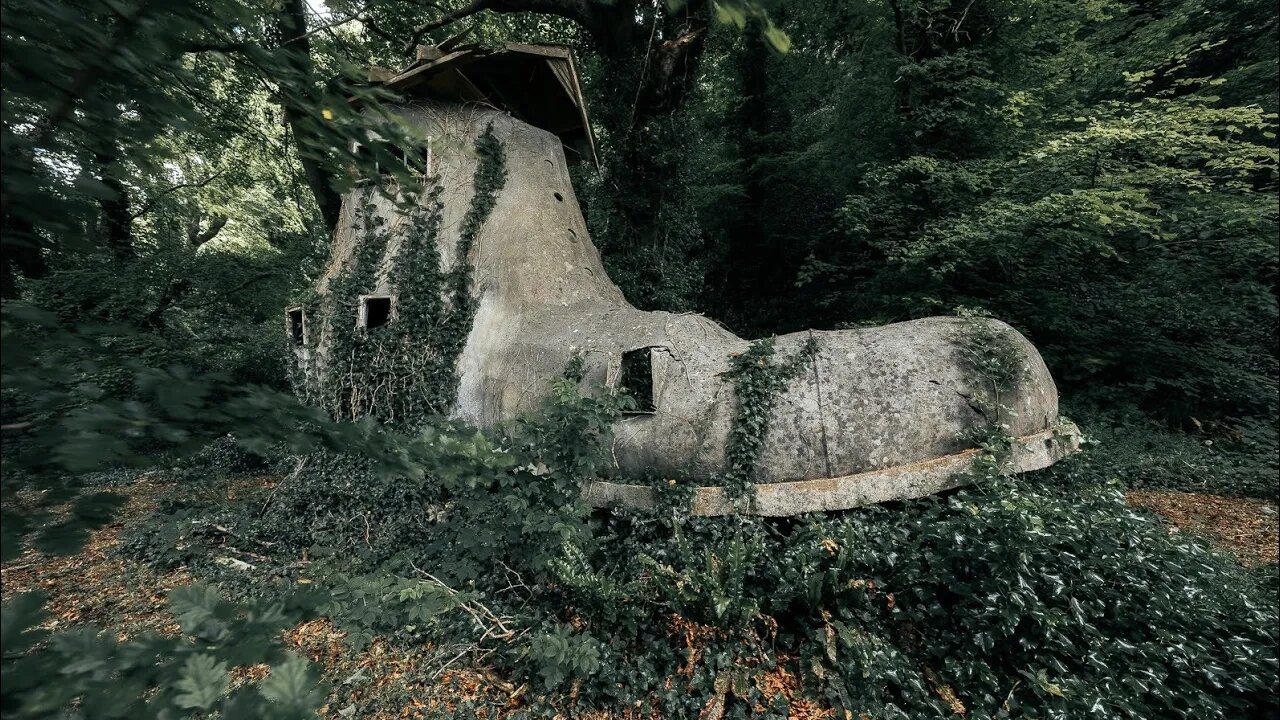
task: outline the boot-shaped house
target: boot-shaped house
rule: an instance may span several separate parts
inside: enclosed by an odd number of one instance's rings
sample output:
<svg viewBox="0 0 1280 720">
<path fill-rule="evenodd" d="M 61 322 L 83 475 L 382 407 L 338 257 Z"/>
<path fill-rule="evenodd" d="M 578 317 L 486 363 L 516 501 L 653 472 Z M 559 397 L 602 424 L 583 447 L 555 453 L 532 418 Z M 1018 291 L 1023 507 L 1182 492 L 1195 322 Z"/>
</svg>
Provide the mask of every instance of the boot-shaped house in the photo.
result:
<svg viewBox="0 0 1280 720">
<path fill-rule="evenodd" d="M 537 408 L 575 357 L 583 358 L 583 391 L 626 390 L 636 406 L 615 423 L 610 455 L 616 482 L 595 482 L 583 490 L 593 506 L 653 504 L 654 492 L 634 478 L 681 478 L 698 486 L 692 508 L 701 515 L 743 511 L 775 516 L 838 509 L 935 493 L 966 481 L 983 439 L 1003 438 L 1003 459 L 1015 472 L 1044 468 L 1078 446 L 1078 431 L 1059 417 L 1056 387 L 1037 350 L 1013 328 L 990 318 L 934 317 L 867 329 L 800 332 L 752 344 L 702 315 L 639 311 L 630 305 L 606 274 L 574 195 L 568 162 L 594 162 L 594 144 L 572 57 L 564 47 L 511 45 L 498 49 L 420 49 L 418 62 L 383 83 L 404 98 L 394 111 L 431 141 L 427 153 L 405 153 L 405 162 L 423 179 L 415 191 L 371 178 L 346 194 L 328 265 L 310 301 L 287 310 L 287 328 L 298 361 L 295 382 L 308 398 L 340 416 L 407 422 L 441 413 L 484 427 L 494 427 Z"/>
</svg>

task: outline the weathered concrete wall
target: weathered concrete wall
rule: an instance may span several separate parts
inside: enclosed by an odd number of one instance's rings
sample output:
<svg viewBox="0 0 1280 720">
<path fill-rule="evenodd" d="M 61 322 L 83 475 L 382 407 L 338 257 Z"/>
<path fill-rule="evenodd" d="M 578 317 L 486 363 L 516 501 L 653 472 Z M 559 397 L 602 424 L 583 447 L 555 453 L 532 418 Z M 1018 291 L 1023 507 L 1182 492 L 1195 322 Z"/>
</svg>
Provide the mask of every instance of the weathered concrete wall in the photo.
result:
<svg viewBox="0 0 1280 720">
<path fill-rule="evenodd" d="M 536 407 L 574 354 L 585 353 L 588 385 L 613 381 L 622 352 L 653 346 L 655 413 L 624 418 L 616 424 L 615 473 L 660 472 L 705 477 L 724 470 L 726 445 L 736 400 L 731 382 L 720 377 L 729 367 L 729 355 L 747 350 L 749 343 L 701 315 L 638 311 L 607 277 L 574 195 L 559 139 L 495 110 L 437 104 L 402 108 L 403 116 L 433 137 L 447 139 L 436 152 L 436 170 L 443 189 L 444 223 L 437 241 L 445 268 L 453 264 L 461 220 L 470 202 L 477 159 L 469 148 L 490 123 L 505 147 L 508 178 L 470 254 L 479 309 L 458 364 L 461 379 L 453 414 L 481 426 L 494 426 Z M 964 354 L 968 339 L 976 330 L 1004 340 L 1022 368 L 1021 379 L 1000 402 L 1017 412 L 1008 421 L 1013 436 L 1034 436 L 1056 426 L 1058 415 L 1056 388 L 1039 354 L 1019 333 L 996 320 L 929 318 L 875 328 L 791 334 L 777 338 L 777 358 L 790 357 L 811 335 L 820 345 L 817 357 L 778 400 L 758 467 L 758 483 L 774 483 L 856 475 L 952 456 L 966 449 L 964 434 L 989 422 L 981 401 L 988 390 Z M 358 201 L 354 191 L 344 201 L 343 227 L 335 234 L 333 256 L 319 289 L 351 262 L 358 236 L 352 209 Z M 386 279 L 398 248 L 394 238 L 382 262 L 378 292 L 394 294 Z M 378 211 L 395 230 L 405 222 L 391 204 L 380 200 Z M 355 318 L 330 318 L 330 322 L 355 322 Z"/>
</svg>

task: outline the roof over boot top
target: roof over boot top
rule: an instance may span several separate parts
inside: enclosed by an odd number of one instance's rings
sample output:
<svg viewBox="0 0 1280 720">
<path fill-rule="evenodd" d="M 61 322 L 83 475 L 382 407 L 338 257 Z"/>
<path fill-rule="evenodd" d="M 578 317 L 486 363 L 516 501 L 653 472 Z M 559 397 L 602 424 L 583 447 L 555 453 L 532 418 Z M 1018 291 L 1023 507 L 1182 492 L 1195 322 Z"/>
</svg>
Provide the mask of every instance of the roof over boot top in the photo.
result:
<svg viewBox="0 0 1280 720">
<path fill-rule="evenodd" d="M 594 139 L 571 51 L 564 45 L 504 43 L 494 46 L 461 42 L 461 35 L 435 46 L 419 45 L 415 61 L 399 72 L 376 67 L 369 70 L 369 83 L 408 97 L 421 97 L 480 104 L 500 109 L 529 124 L 553 133 L 561 139 L 569 162 L 585 160 L 597 164 Z"/>
</svg>

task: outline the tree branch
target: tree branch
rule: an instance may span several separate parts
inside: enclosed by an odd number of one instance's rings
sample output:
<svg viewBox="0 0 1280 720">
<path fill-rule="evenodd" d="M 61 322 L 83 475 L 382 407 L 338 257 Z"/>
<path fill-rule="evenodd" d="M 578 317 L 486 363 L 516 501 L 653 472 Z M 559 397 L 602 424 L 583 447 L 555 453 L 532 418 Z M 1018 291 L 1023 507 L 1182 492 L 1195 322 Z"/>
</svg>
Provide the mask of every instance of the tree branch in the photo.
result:
<svg viewBox="0 0 1280 720">
<path fill-rule="evenodd" d="M 129 38 L 137 28 L 145 12 L 150 9 L 148 2 L 141 2 L 129 11 L 116 14 L 120 21 L 120 26 L 103 53 L 95 53 L 91 62 L 86 62 L 66 89 L 62 97 L 49 114 L 37 121 L 33 135 L 36 144 L 43 144 L 60 124 L 72 115 L 77 103 L 83 96 L 103 75 L 116 54 L 126 45 Z"/>
<path fill-rule="evenodd" d="M 228 221 L 228 217 L 224 216 L 215 216 L 206 230 L 201 231 L 201 220 L 198 216 L 192 220 L 188 227 L 188 239 L 194 250 L 197 249 L 214 238 L 223 228 Z"/>
<path fill-rule="evenodd" d="M 238 53 L 243 53 L 250 50 L 256 49 L 256 46 L 246 43 L 218 43 L 209 42 L 205 43 L 189 43 L 182 46 L 183 53 L 202 53 L 207 52 L 228 55 Z"/>
<path fill-rule="evenodd" d="M 277 17 L 277 29 L 280 35 L 281 47 L 286 48 L 287 61 L 296 76 L 301 94 L 300 98 L 290 99 L 290 93 L 281 93 L 282 104 L 295 141 L 307 184 L 313 195 L 328 229 L 332 231 L 338 224 L 342 199 L 331 185 L 329 176 L 323 166 L 309 150 L 307 140 L 310 136 L 303 121 L 306 110 L 305 104 L 313 95 L 310 85 L 313 73 L 310 44 L 306 24 L 306 10 L 302 0 L 286 0 Z"/>
<path fill-rule="evenodd" d="M 234 294 L 262 280 L 272 277 L 278 276 L 280 272 L 275 270 L 259 273 L 253 276 L 233 287 L 224 291 L 223 294 L 228 295 Z"/>
<path fill-rule="evenodd" d="M 448 12 L 436 19 L 415 27 L 403 50 L 407 54 L 413 52 L 420 39 L 427 33 L 479 13 L 492 7 L 496 0 L 474 0 L 470 5 Z"/>
<path fill-rule="evenodd" d="M 106 141 L 106 147 L 97 149 L 95 153 L 95 159 L 99 167 L 99 181 L 110 191 L 110 195 L 98 198 L 98 204 L 102 213 L 106 242 L 114 258 L 123 261 L 132 259 L 135 255 L 131 225 L 132 221 L 128 191 L 121 179 L 117 143 L 113 137 Z"/>
<path fill-rule="evenodd" d="M 617 49 L 616 35 L 633 24 L 634 1 L 626 2 L 619 0 L 609 4 L 593 3 L 588 0 L 474 0 L 468 5 L 445 13 L 436 19 L 422 24 L 415 28 L 404 48 L 404 53 L 412 53 L 423 36 L 432 31 L 487 10 L 502 14 L 525 12 L 557 16 L 574 22 L 583 27 L 606 53 Z"/>
<path fill-rule="evenodd" d="M 200 181 L 189 183 L 182 183 L 176 184 L 156 194 L 149 200 L 136 212 L 130 216 L 130 221 L 135 220 L 152 210 L 162 198 L 172 193 L 182 189 L 200 187 L 204 187 L 221 175 L 224 174 L 225 170 L 219 170 L 208 177 Z"/>
<path fill-rule="evenodd" d="M 285 41 L 282 45 L 282 47 L 319 33 L 329 31 L 334 28 L 360 19 L 360 15 L 368 9 L 369 4 L 355 13 L 320 25 L 310 30 L 303 35 Z"/>
<path fill-rule="evenodd" d="M 157 329 L 161 327 L 163 314 L 183 297 L 190 288 L 190 283 L 181 279 L 171 279 L 166 285 L 160 296 L 154 309 L 144 317 L 140 323 L 142 327 Z"/>
</svg>

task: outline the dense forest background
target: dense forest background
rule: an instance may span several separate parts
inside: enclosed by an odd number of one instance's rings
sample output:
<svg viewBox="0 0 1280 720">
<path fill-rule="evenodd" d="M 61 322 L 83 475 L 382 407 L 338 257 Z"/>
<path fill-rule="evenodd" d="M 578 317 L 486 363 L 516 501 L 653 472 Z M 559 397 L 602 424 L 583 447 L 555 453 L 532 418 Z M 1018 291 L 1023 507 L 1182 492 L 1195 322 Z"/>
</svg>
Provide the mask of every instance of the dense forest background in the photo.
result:
<svg viewBox="0 0 1280 720">
<path fill-rule="evenodd" d="M 391 99 L 366 82 L 368 66 L 403 67 L 417 42 L 439 42 L 465 29 L 471 41 L 561 42 L 575 48 L 602 161 L 575 167 L 575 186 L 609 273 L 638 308 L 704 312 L 747 338 L 810 328 L 849 328 L 941 314 L 990 314 L 1014 325 L 1039 348 L 1059 385 L 1065 414 L 1082 424 L 1092 450 L 1031 482 L 1060 494 L 1038 497 L 1036 512 L 1061 519 L 1118 513 L 1091 494 L 1106 486 L 1167 488 L 1276 499 L 1280 373 L 1277 7 L 1265 0 L 818 0 L 661 3 L 577 0 L 238 2 L 3 1 L 4 542 L 7 559 L 31 545 L 48 552 L 72 551 L 121 504 L 95 472 L 178 463 L 230 432 L 241 441 L 235 453 L 362 449 L 380 471 L 449 476 L 459 467 L 366 425 L 336 423 L 290 401 L 282 311 L 320 272 L 341 193 L 372 162 L 412 139 L 378 104 Z M 557 567 L 556 602 L 577 602 L 583 617 L 557 620 L 520 658 L 536 656 L 549 689 L 627 657 L 647 623 L 631 618 L 621 644 L 592 646 L 613 623 L 607 568 L 574 586 L 552 560 L 493 552 L 531 577 Z M 960 531 L 962 518 L 927 509 L 845 519 L 847 537 L 882 547 L 917 522 Z M 584 447 L 562 442 L 580 414 L 609 408 L 549 411 L 559 431 L 536 425 L 516 448 L 589 474 Z M 933 663 L 969 706 L 990 697 L 1019 660 L 980 671 Z M 387 543 L 403 540 L 391 516 L 419 498 L 309 489 L 311 513 L 318 500 L 387 506 Z M 845 687 L 821 691 L 848 707 L 903 709 L 940 685 L 916 693 L 905 679 L 890 699 Z M 1197 624 L 1234 637 L 1276 630 L 1236 627 L 1230 600 L 1210 601 L 1212 622 L 1166 607 L 1180 633 Z M 1159 563 L 1110 569 L 1145 586 L 1203 564 L 1174 547 Z M 730 557 L 778 555 L 776 528 L 754 537 L 703 526 L 707 544 L 733 541 Z M 726 624 L 745 594 L 716 568 L 702 578 L 736 600 L 701 600 L 707 625 Z M 1158 717 L 1193 694 L 1205 694 L 1204 716 L 1241 710 L 1187 679 Z M 1229 691 L 1254 711 L 1274 701 L 1274 676 Z M 806 597 L 798 579 L 742 563 L 739 572 Z M 1046 709 L 1068 701 L 1034 668 L 1025 677 Z M 362 577 L 408 572 L 390 550 L 361 566 Z M 950 561 L 928 556 L 903 582 L 945 577 Z M 1040 543 L 1042 534 L 1011 521 L 993 543 Z M 271 702 L 308 706 L 315 699 L 291 686 L 263 691 Z M 391 144 L 358 158 L 348 148 L 372 128 Z M 627 543 L 658 543 L 664 528 L 634 520 Z M 1122 547 L 1130 536 L 1056 525 L 1075 544 L 1100 533 Z M 991 619 L 977 612 L 938 633 L 959 638 Z M 524 531 L 561 533 L 565 520 L 550 510 Z M 663 677 L 657 660 L 626 677 L 637 687 Z M 34 646 L 6 628 L 6 662 Z M 492 470 L 487 454 L 509 451 L 480 443 L 465 458 Z M 1119 636 L 1155 621 L 1131 619 L 1107 630 Z M 1188 584 L 1231 585 L 1197 568 Z M 193 688 L 217 673 L 185 669 Z M 1057 678 L 1085 670 L 1040 663 Z M 678 566 L 684 545 L 655 555 Z M 517 548 L 527 538 L 492 540 L 491 548 Z M 717 668 L 693 675 L 718 688 Z M 1105 686 L 1085 678 L 1075 698 Z M 1256 611 L 1273 626 L 1274 602 Z M 1062 548 L 1032 554 L 1050 564 Z M 372 479 L 340 463 L 333 472 Z M 264 594 L 233 583 L 242 599 Z M 184 466 L 187 479 L 213 477 Z M 938 615 L 921 609 L 921 628 Z"/>
<path fill-rule="evenodd" d="M 580 59 L 604 166 L 579 172 L 579 193 L 611 274 L 634 303 L 645 309 L 705 312 L 750 338 L 805 328 L 853 327 L 968 309 L 990 312 L 1021 329 L 1044 354 L 1070 408 L 1105 407 L 1183 430 L 1250 427 L 1262 442 L 1276 414 L 1275 17 L 1270 4 L 1014 3 L 803 3 L 743 7 L 718 24 L 692 11 L 635 6 L 631 37 L 615 37 L 571 17 L 520 12 L 514 2 L 434 31 L 441 39 L 471 22 L 473 39 L 568 42 Z M 398 67 L 406 63 L 405 40 L 427 15 L 414 3 L 334 4 L 323 12 L 291 1 L 275 16 L 229 4 L 201 13 L 145 3 L 136 22 L 108 6 L 13 3 L 7 23 L 5 295 L 25 293 L 65 319 L 122 321 L 146 331 L 130 339 L 168 360 L 285 388 L 274 324 L 288 292 L 307 285 L 323 258 L 342 174 L 342 140 L 359 123 L 338 101 L 371 65 Z M 295 28 L 310 22 L 308 34 L 280 45 Z M 342 111 L 326 122 L 316 103 Z"/>
</svg>

